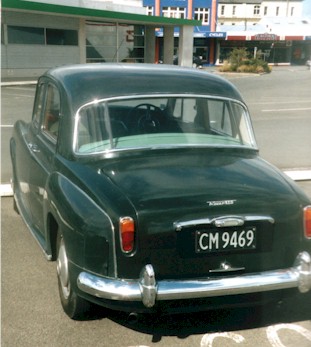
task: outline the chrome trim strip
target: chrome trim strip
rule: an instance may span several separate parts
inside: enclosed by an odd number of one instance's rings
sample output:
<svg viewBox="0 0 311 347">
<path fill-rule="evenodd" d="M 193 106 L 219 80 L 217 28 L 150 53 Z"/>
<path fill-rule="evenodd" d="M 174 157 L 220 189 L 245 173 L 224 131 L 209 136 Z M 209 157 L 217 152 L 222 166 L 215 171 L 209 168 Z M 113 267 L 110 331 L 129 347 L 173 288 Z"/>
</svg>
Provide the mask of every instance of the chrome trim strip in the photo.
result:
<svg viewBox="0 0 311 347">
<path fill-rule="evenodd" d="M 167 280 L 156 282 L 153 267 L 149 264 L 144 267 L 138 280 L 124 280 L 97 276 L 86 272 L 81 272 L 77 280 L 78 288 L 87 293 L 97 297 L 111 300 L 132 301 L 142 301 L 146 307 L 153 307 L 156 300 L 167 300 L 188 299 L 221 296 L 243 294 L 293 288 L 298 288 L 301 293 L 305 293 L 311 289 L 311 256 L 306 252 L 302 252 L 297 257 L 293 267 L 289 268 L 263 272 L 246 275 L 235 276 L 227 278 L 213 279 L 206 278 L 204 279 L 180 280 L 179 281 Z"/>
<path fill-rule="evenodd" d="M 176 231 L 180 231 L 184 228 L 213 224 L 217 227 L 236 226 L 240 226 L 244 224 L 244 222 L 267 221 L 274 225 L 275 221 L 272 217 L 268 216 L 258 215 L 259 216 L 253 215 L 226 215 L 228 216 L 223 216 L 211 219 L 210 218 L 206 218 L 183 221 L 174 222 L 174 227 Z"/>
<path fill-rule="evenodd" d="M 240 226 L 244 225 L 245 220 L 243 218 L 235 217 L 223 217 L 219 218 L 216 218 L 213 222 L 214 225 L 219 228 L 220 227 L 227 227 Z"/>
</svg>

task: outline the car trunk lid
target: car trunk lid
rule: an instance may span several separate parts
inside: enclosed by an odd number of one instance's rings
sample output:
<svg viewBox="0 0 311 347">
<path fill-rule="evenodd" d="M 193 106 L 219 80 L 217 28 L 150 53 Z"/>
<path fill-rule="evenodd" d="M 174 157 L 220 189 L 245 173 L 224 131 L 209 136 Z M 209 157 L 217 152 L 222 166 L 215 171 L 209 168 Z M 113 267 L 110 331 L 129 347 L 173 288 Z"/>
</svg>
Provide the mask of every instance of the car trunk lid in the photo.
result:
<svg viewBox="0 0 311 347">
<path fill-rule="evenodd" d="M 180 278 L 231 275 L 236 272 L 250 272 L 267 270 L 284 266 L 291 251 L 281 246 L 292 244 L 295 249 L 293 231 L 300 227 L 297 222 L 300 209 L 292 189 L 276 169 L 254 155 L 231 151 L 220 150 L 203 154 L 197 151 L 177 152 L 172 155 L 153 154 L 147 157 L 137 157 L 111 163 L 102 170 L 123 192 L 135 207 L 137 228 L 136 247 L 133 256 L 126 255 L 119 257 L 118 270 L 121 277 L 131 273 L 135 277 L 143 265 L 150 263 L 154 266 L 158 278 Z"/>
</svg>

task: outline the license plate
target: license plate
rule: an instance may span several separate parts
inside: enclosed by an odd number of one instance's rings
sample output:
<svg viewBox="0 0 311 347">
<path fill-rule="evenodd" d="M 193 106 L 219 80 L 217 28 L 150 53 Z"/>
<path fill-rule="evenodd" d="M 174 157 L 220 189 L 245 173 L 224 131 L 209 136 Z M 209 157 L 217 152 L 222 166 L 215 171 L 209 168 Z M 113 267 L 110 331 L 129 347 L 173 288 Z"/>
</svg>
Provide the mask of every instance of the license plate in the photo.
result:
<svg viewBox="0 0 311 347">
<path fill-rule="evenodd" d="M 225 229 L 207 231 L 205 230 L 198 230 L 195 232 L 195 236 L 196 241 L 195 245 L 195 249 L 197 253 L 219 252 L 233 251 L 250 250 L 256 249 L 256 227 L 249 227 L 251 228 L 238 229 L 232 229 L 223 228 Z"/>
</svg>

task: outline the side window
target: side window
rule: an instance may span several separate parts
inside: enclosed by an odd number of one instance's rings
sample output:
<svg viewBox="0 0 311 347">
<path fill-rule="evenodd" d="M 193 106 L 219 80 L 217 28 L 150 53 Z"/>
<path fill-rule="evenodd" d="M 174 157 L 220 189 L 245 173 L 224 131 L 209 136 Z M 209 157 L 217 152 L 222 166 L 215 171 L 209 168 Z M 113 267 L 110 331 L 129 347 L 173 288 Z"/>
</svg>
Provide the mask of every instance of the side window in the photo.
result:
<svg viewBox="0 0 311 347">
<path fill-rule="evenodd" d="M 197 113 L 196 106 L 196 99 L 188 98 L 179 98 L 181 99 L 176 99 L 176 100 L 173 111 L 173 115 L 174 117 L 179 119 L 186 123 L 192 123 Z"/>
<path fill-rule="evenodd" d="M 41 117 L 44 104 L 45 88 L 45 84 L 40 84 L 42 85 L 38 86 L 34 107 L 33 114 L 33 123 L 35 127 L 39 127 Z"/>
<path fill-rule="evenodd" d="M 43 131 L 50 135 L 51 136 L 56 139 L 58 135 L 58 131 L 60 118 L 60 96 L 58 90 L 54 85 L 50 84 L 47 86 L 46 101 L 44 112 Z"/>
<path fill-rule="evenodd" d="M 226 102 L 219 100 L 209 100 L 208 105 L 210 121 L 210 125 L 211 129 L 212 130 L 218 133 L 230 136 L 233 136 L 233 132 L 230 115 L 230 111 L 229 111 L 227 102 Z"/>
</svg>

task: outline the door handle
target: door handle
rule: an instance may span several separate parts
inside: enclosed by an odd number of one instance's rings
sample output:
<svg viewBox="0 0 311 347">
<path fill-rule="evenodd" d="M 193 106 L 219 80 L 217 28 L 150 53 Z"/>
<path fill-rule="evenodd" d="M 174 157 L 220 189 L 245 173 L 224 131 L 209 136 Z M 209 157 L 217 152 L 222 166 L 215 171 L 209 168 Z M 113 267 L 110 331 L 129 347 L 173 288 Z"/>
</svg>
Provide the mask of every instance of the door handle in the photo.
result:
<svg viewBox="0 0 311 347">
<path fill-rule="evenodd" d="M 40 151 L 39 147 L 35 144 L 31 143 L 29 143 L 28 146 L 31 151 L 35 153 L 41 152 Z"/>
</svg>

